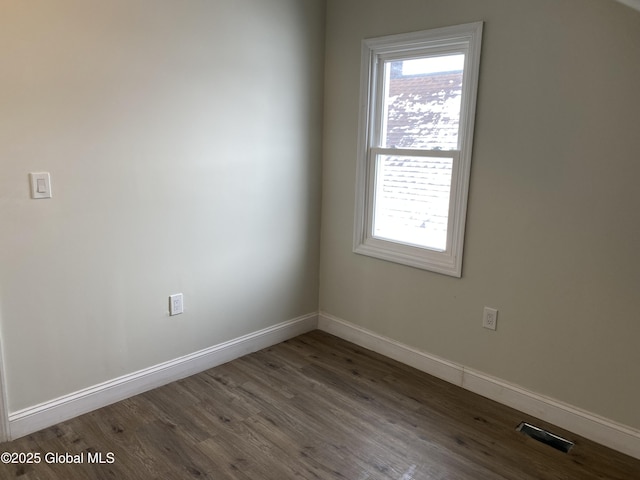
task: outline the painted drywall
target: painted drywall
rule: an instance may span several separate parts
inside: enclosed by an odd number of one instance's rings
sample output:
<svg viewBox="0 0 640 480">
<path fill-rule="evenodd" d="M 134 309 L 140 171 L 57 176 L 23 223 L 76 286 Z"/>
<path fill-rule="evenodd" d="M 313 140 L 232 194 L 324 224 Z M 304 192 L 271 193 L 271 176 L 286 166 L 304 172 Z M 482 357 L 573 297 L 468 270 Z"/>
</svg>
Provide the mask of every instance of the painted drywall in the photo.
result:
<svg viewBox="0 0 640 480">
<path fill-rule="evenodd" d="M 640 190 L 637 185 L 640 174 L 640 13 L 609 0 L 485 0 L 328 0 L 327 19 L 320 310 L 390 338 L 635 428 L 640 428 L 640 382 L 638 377 L 640 326 Z M 352 253 L 361 43 L 363 38 L 421 30 L 484 20 L 484 30 L 462 279 L 453 278 Z M 481 328 L 483 306 L 499 308 L 498 329 L 494 332 Z"/>
<path fill-rule="evenodd" d="M 640 0 L 616 0 L 621 3 L 626 5 L 636 10 L 640 11 Z"/>
<path fill-rule="evenodd" d="M 1 0 L 0 9 L 0 317 L 9 410 L 13 412 L 317 310 L 324 29 L 324 2 L 319 0 L 226 0 L 178 2 L 167 0 L 111 0 L 97 3 L 77 0 Z M 53 199 L 32 201 L 29 196 L 28 172 L 51 172 Z M 183 292 L 185 314 L 168 316 L 168 295 Z"/>
</svg>

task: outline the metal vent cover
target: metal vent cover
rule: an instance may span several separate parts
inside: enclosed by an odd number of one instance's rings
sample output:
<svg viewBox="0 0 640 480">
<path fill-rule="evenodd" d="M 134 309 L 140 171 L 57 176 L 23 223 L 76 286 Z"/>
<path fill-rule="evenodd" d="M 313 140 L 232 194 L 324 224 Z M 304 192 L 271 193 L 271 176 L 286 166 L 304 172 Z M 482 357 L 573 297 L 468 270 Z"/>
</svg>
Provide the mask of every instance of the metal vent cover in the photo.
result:
<svg viewBox="0 0 640 480">
<path fill-rule="evenodd" d="M 557 435 L 525 422 L 521 422 L 515 430 L 518 431 L 540 442 L 550 446 L 565 453 L 568 453 L 574 445 L 574 443 Z"/>
</svg>

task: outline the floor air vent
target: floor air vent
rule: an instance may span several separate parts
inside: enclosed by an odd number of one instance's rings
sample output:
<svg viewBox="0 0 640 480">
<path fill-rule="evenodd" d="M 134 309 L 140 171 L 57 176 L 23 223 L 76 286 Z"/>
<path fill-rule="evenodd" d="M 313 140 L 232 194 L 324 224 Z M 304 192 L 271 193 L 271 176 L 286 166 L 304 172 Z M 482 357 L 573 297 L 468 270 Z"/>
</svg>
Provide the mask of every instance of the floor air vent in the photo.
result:
<svg viewBox="0 0 640 480">
<path fill-rule="evenodd" d="M 552 447 L 567 454 L 574 445 L 574 443 L 559 436 L 535 426 L 525 422 L 521 422 L 516 429 L 516 430 L 523 433 L 536 440 Z"/>
</svg>

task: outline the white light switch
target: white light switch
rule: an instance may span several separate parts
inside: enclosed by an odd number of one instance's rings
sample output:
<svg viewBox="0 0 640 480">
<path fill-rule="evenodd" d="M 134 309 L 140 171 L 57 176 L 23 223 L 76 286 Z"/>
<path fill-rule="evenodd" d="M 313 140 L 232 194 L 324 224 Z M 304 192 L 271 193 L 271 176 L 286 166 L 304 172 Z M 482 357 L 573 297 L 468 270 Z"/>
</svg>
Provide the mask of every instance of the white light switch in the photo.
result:
<svg viewBox="0 0 640 480">
<path fill-rule="evenodd" d="M 46 198 L 52 198 L 51 189 L 51 185 L 50 176 L 49 172 L 41 172 L 39 173 L 30 173 L 31 193 L 31 198 L 35 199 Z"/>
</svg>

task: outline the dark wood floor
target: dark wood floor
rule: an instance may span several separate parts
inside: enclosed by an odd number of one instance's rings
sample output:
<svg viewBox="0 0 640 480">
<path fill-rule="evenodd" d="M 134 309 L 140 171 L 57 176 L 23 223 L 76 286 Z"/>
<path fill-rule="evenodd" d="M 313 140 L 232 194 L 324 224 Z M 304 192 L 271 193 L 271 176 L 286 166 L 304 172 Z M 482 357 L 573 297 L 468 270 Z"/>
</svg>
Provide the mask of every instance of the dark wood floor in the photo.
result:
<svg viewBox="0 0 640 480">
<path fill-rule="evenodd" d="M 640 479 L 640 462 L 537 420 L 324 333 L 315 331 L 183 380 L 146 393 L 1 446 L 0 451 L 40 453 L 41 464 L 0 465 L 0 478 L 45 479 L 277 479 L 446 479 L 475 480 L 508 479 L 545 480 Z M 568 455 L 514 431 L 521 420 L 530 421 L 574 440 L 575 446 Z M 44 459 L 49 452 L 76 455 L 81 464 L 50 464 Z M 104 464 L 88 464 L 90 453 L 94 461 L 101 453 Z"/>
</svg>

